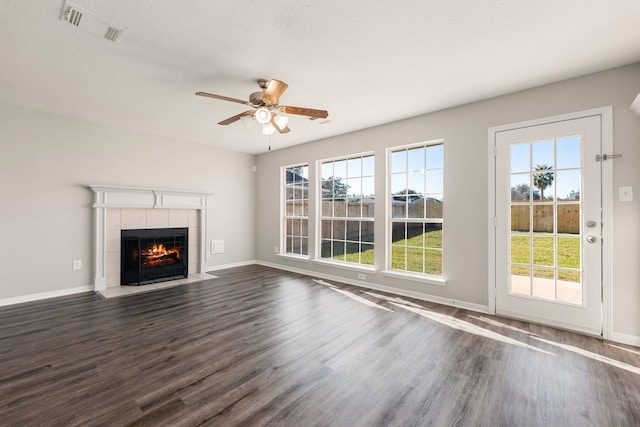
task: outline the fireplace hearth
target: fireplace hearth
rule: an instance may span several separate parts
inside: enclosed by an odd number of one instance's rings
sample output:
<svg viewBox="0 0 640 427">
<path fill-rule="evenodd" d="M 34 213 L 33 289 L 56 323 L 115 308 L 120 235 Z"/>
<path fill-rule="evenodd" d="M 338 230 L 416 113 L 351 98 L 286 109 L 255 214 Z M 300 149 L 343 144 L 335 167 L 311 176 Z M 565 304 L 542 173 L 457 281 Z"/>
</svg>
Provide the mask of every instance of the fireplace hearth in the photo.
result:
<svg viewBox="0 0 640 427">
<path fill-rule="evenodd" d="M 188 274 L 188 228 L 164 228 L 160 229 L 145 229 L 121 230 L 121 285 L 139 285 L 182 278 L 186 278 Z"/>
</svg>

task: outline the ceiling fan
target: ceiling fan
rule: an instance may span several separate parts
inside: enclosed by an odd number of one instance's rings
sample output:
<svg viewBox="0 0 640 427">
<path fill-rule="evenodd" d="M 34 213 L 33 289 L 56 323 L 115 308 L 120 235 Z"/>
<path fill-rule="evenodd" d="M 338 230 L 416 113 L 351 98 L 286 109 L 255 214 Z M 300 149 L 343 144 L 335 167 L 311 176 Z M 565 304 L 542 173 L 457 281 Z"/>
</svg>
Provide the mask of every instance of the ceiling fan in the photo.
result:
<svg viewBox="0 0 640 427">
<path fill-rule="evenodd" d="M 245 117 L 251 117 L 263 125 L 263 133 L 269 135 L 273 133 L 277 130 L 280 133 L 287 133 L 291 131 L 287 126 L 289 117 L 277 113 L 281 113 L 305 116 L 312 120 L 320 118 L 327 118 L 329 113 L 325 110 L 321 110 L 290 106 L 280 105 L 279 100 L 280 96 L 285 92 L 288 87 L 286 83 L 274 79 L 270 80 L 262 79 L 256 81 L 262 90 L 251 94 L 248 101 L 238 99 L 204 92 L 196 92 L 196 95 L 238 103 L 252 107 L 255 110 L 249 110 L 228 118 L 218 123 L 220 125 L 228 125 L 237 121 Z"/>
</svg>

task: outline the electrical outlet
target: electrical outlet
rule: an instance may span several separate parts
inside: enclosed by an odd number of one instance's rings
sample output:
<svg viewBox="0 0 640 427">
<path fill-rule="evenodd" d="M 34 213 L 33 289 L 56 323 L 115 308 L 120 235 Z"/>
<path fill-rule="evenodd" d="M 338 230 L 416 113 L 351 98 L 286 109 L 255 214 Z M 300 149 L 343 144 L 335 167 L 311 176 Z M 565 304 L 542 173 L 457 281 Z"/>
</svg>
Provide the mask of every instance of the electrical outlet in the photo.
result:
<svg viewBox="0 0 640 427">
<path fill-rule="evenodd" d="M 74 260 L 73 263 L 73 270 L 80 270 L 82 267 L 82 261 L 80 260 Z"/>
<path fill-rule="evenodd" d="M 274 248 L 274 252 L 275 254 L 279 254 L 279 250 L 278 246 L 275 246 Z"/>
<path fill-rule="evenodd" d="M 366 280 L 366 274 L 362 273 L 358 273 L 358 279 L 361 280 Z"/>
</svg>

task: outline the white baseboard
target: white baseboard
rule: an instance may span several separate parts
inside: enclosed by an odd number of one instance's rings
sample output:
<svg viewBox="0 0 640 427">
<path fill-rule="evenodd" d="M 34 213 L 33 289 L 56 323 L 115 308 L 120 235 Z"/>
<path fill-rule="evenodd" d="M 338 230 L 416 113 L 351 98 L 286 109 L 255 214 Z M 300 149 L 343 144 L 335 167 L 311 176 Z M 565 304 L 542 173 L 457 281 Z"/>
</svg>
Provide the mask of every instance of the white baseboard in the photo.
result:
<svg viewBox="0 0 640 427">
<path fill-rule="evenodd" d="M 246 261 L 226 264 L 213 266 L 208 266 L 206 271 L 208 272 L 237 267 L 245 266 L 258 264 L 258 261 L 254 260 L 248 260 L 250 261 Z"/>
<path fill-rule="evenodd" d="M 264 266 L 306 275 L 347 284 L 359 287 L 388 293 L 420 300 L 468 310 L 488 314 L 490 308 L 487 306 L 437 296 L 405 290 L 360 280 L 350 279 L 333 275 L 320 273 L 303 269 L 295 268 L 262 261 L 255 261 L 256 264 Z"/>
<path fill-rule="evenodd" d="M 94 286 L 82 286 L 80 287 L 63 289 L 61 290 L 27 295 L 16 297 L 0 299 L 0 306 L 4 306 L 22 303 L 63 296 L 79 293 L 86 292 L 94 292 Z"/>
<path fill-rule="evenodd" d="M 640 347 L 640 336 L 628 334 L 623 333 L 613 332 L 611 338 L 612 341 L 624 344 Z"/>
</svg>

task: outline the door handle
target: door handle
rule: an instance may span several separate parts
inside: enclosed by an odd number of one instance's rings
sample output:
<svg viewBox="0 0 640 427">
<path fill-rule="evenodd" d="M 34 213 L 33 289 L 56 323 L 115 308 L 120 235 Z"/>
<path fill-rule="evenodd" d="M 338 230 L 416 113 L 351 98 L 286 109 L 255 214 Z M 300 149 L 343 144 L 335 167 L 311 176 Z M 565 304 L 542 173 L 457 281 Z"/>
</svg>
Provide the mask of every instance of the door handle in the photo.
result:
<svg viewBox="0 0 640 427">
<path fill-rule="evenodd" d="M 587 242 L 590 243 L 596 243 L 598 239 L 597 236 L 593 235 L 588 235 L 586 238 Z"/>
</svg>

